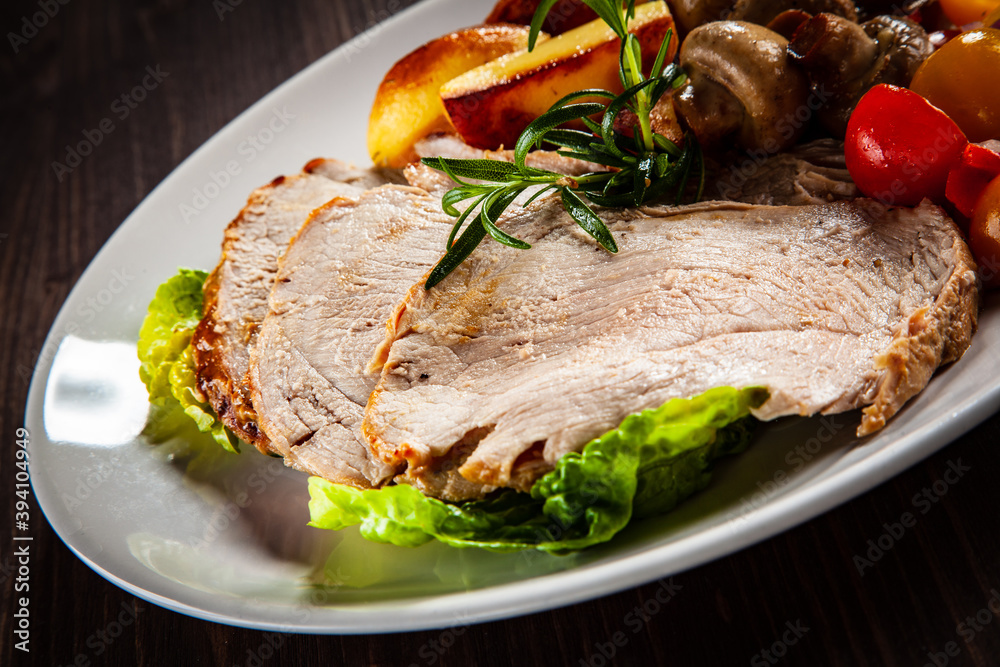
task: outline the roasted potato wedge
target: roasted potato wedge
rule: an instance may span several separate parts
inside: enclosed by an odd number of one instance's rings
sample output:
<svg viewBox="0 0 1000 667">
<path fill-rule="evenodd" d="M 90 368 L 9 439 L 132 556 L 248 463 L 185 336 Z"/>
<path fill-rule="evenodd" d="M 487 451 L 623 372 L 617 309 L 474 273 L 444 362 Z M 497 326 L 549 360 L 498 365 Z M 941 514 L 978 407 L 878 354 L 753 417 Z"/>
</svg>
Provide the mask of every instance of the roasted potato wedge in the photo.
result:
<svg viewBox="0 0 1000 667">
<path fill-rule="evenodd" d="M 597 14 L 580 0 L 559 0 L 547 14 L 542 26 L 542 30 L 553 36 L 558 35 L 589 22 L 597 18 Z M 506 22 L 515 24 L 530 25 L 541 0 L 499 0 L 484 23 L 492 23 Z M 641 4 L 647 0 L 637 0 L 637 4 Z"/>
<path fill-rule="evenodd" d="M 600 88 L 620 92 L 619 65 L 620 42 L 610 27 L 598 19 L 537 45 L 533 51 L 508 55 L 471 70 L 449 81 L 441 87 L 441 97 L 451 123 L 468 144 L 485 149 L 512 147 L 529 122 L 549 109 L 552 104 L 569 93 L 590 88 Z M 650 2 L 637 7 L 629 29 L 638 37 L 643 48 L 643 62 L 650 67 L 666 32 L 675 25 L 665 2 Z M 667 61 L 676 53 L 678 40 L 672 38 Z"/>
<path fill-rule="evenodd" d="M 552 7 L 543 24 L 542 29 L 552 35 L 557 35 L 587 23 L 597 18 L 597 14 L 580 0 L 561 0 Z M 484 23 L 498 23 L 502 22 L 529 26 L 541 0 L 499 0 Z"/>
<path fill-rule="evenodd" d="M 434 40 L 407 55 L 391 68 L 379 86 L 371 112 L 368 131 L 368 149 L 373 162 L 379 166 L 402 167 L 417 158 L 412 148 L 415 142 L 433 132 L 452 130 L 438 92 L 442 84 L 464 72 L 507 54 L 526 49 L 528 28 L 514 25 L 498 24 L 478 26 L 457 31 Z"/>
</svg>

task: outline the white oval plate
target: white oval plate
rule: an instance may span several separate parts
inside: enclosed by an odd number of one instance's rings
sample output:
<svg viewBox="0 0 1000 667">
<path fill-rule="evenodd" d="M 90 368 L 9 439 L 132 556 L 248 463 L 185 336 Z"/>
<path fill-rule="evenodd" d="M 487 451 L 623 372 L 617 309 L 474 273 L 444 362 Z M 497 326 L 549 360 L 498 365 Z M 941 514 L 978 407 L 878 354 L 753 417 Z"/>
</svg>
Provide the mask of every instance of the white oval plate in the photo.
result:
<svg viewBox="0 0 1000 667">
<path fill-rule="evenodd" d="M 859 442 L 852 438 L 858 415 L 780 421 L 764 428 L 749 452 L 719 468 L 712 486 L 667 517 L 635 523 L 608 545 L 563 558 L 532 552 L 502 555 L 430 544 L 413 550 L 367 543 L 354 530 L 335 533 L 308 528 L 306 477 L 252 450 L 236 457 L 183 440 L 153 447 L 139 437 L 148 409 L 135 354 L 136 335 L 155 287 L 182 266 L 210 269 L 216 263 L 224 228 L 254 188 L 280 174 L 297 172 L 311 157 L 328 156 L 368 163 L 364 142 L 369 104 L 383 73 L 403 54 L 447 30 L 480 22 L 487 6 L 458 0 L 428 0 L 378 25 L 295 76 L 229 124 L 163 181 L 113 235 L 76 285 L 52 327 L 33 379 L 26 410 L 34 492 L 53 529 L 82 560 L 108 580 L 148 601 L 197 617 L 251 628 L 320 633 L 373 633 L 443 627 L 528 613 L 585 600 L 665 577 L 745 547 L 815 516 L 899 473 L 986 418 L 1000 407 L 1000 300 L 992 298 L 981 319 L 980 330 L 964 359 L 945 370 L 878 436 Z"/>
</svg>

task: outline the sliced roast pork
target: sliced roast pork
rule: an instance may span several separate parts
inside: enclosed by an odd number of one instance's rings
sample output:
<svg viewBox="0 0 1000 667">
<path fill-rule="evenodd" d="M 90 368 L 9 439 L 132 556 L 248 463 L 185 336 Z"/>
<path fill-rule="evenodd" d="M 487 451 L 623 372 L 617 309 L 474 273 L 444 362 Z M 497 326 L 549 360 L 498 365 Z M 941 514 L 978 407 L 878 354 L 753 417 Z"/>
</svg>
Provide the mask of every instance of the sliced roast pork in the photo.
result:
<svg viewBox="0 0 1000 667">
<path fill-rule="evenodd" d="M 369 402 L 363 426 L 373 451 L 414 478 L 461 453 L 460 475 L 486 489 L 501 485 L 525 490 L 562 456 L 618 425 L 626 415 L 719 386 L 766 386 L 771 398 L 755 412 L 759 418 L 839 412 L 866 406 L 858 433 L 877 431 L 912 396 L 923 388 L 938 365 L 957 359 L 968 346 L 976 321 L 978 290 L 973 260 L 954 223 L 929 203 L 913 209 L 888 209 L 868 200 L 793 207 L 772 207 L 714 202 L 688 207 L 599 212 L 615 236 L 619 252 L 613 255 L 599 248 L 550 197 L 509 218 L 504 229 L 534 245 L 530 250 L 515 250 L 487 241 L 462 266 L 432 290 L 412 289 L 389 325 L 381 379 Z"/>
<path fill-rule="evenodd" d="M 246 206 L 226 229 L 221 260 L 206 282 L 204 316 L 192 340 L 200 387 L 224 423 L 242 439 L 253 444 L 263 451 L 268 451 L 268 438 L 259 430 L 245 379 L 249 358 L 249 348 L 253 345 L 258 328 L 267 312 L 267 300 L 278 266 L 278 259 L 312 210 L 335 197 L 356 197 L 367 189 L 401 177 L 396 173 L 386 170 L 360 170 L 336 160 L 313 160 L 300 174 L 279 178 L 252 193 Z"/>
<path fill-rule="evenodd" d="M 823 139 L 794 147 L 791 151 L 770 155 L 757 155 L 749 153 L 741 160 L 737 159 L 727 166 L 710 169 L 705 187 L 706 198 L 764 205 L 795 205 L 818 204 L 838 200 L 849 200 L 861 196 L 847 169 L 842 142 L 831 139 Z"/>
<path fill-rule="evenodd" d="M 457 135 L 445 134 L 434 134 L 420 141 L 415 146 L 415 152 L 420 157 L 443 157 L 461 159 L 491 159 L 514 162 L 514 150 L 491 151 L 475 148 L 466 144 Z M 550 151 L 533 151 L 526 157 L 526 164 L 531 167 L 573 176 L 585 174 L 601 168 L 593 163 L 565 157 Z M 439 195 L 456 186 L 455 182 L 443 172 L 431 168 L 418 162 L 407 165 L 404 173 L 409 184 Z M 528 191 L 517 200 L 515 205 L 525 202 L 532 192 Z"/>
<path fill-rule="evenodd" d="M 748 154 L 726 166 L 714 165 L 709 168 L 704 189 L 704 198 L 764 205 L 807 205 L 854 199 L 861 195 L 847 171 L 842 142 L 831 139 L 821 139 L 794 147 L 791 151 L 774 154 Z M 415 148 L 419 156 L 442 156 L 472 159 L 488 157 L 513 162 L 513 151 L 485 151 L 470 147 L 453 135 L 434 135 L 418 143 Z M 595 164 L 561 156 L 554 152 L 539 151 L 529 153 L 527 161 L 530 166 L 575 176 L 602 168 Z M 442 193 L 456 185 L 447 175 L 415 162 L 406 168 L 405 173 L 410 184 L 437 193 Z"/>
<path fill-rule="evenodd" d="M 374 349 L 385 338 L 386 322 L 409 288 L 440 259 L 454 219 L 442 212 L 440 199 L 417 188 L 389 185 L 370 190 L 356 200 L 336 200 L 315 211 L 284 255 L 270 299 L 270 310 L 260 329 L 250 363 L 252 402 L 258 413 L 260 427 L 288 465 L 333 481 L 361 487 L 381 485 L 395 473 L 396 468 L 372 456 L 360 432 L 365 403 L 378 378 L 365 372 Z"/>
</svg>

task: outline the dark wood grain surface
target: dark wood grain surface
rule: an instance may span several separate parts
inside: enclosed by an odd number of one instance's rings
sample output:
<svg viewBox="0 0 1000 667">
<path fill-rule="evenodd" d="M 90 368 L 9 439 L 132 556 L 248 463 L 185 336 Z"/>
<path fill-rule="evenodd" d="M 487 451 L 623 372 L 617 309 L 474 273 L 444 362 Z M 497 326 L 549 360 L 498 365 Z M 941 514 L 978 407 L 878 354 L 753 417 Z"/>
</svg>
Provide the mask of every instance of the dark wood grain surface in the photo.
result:
<svg viewBox="0 0 1000 667">
<path fill-rule="evenodd" d="M 411 3 L 380 0 L 199 1 L 35 0 L 2 4 L 4 42 L 0 47 L 0 203 L 0 526 L 0 665 L 378 665 L 945 665 L 1000 665 L 1000 616 L 989 609 L 1000 610 L 1000 415 L 996 415 L 919 465 L 846 504 L 788 532 L 673 578 L 680 588 L 666 605 L 653 604 L 660 584 L 656 583 L 553 611 L 465 628 L 366 636 L 277 635 L 196 620 L 137 599 L 96 575 L 66 548 L 33 503 L 30 534 L 34 537 L 30 584 L 31 652 L 16 650 L 15 464 L 16 430 L 22 423 L 30 373 L 56 312 L 91 259 L 134 207 L 190 153 L 266 92 L 363 29 L 372 18 Z M 73 172 L 58 180 L 51 163 L 65 157 L 65 147 L 106 116 L 108 102 L 130 88 L 144 65 L 156 63 L 171 74 L 154 98 L 132 111 Z M 930 487 L 958 460 L 970 468 L 862 577 L 852 559 L 914 507 L 914 497 Z M 44 24 L 23 41 L 9 35 L 28 35 L 24 20 Z M 657 611 L 637 624 L 642 605 Z M 46 9 L 55 15 L 42 21 L 35 16 Z"/>
</svg>

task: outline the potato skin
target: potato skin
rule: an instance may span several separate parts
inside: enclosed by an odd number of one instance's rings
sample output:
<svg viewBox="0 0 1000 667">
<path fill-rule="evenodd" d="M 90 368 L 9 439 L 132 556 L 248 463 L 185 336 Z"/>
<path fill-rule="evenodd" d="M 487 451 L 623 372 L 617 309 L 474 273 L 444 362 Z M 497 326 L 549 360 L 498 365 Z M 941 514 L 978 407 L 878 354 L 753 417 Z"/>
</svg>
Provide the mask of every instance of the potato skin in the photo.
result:
<svg viewBox="0 0 1000 667">
<path fill-rule="evenodd" d="M 501 56 L 526 48 L 528 28 L 518 25 L 494 24 L 472 27 L 457 31 L 428 42 L 400 60 L 387 72 L 377 91 L 369 120 L 368 147 L 373 162 L 378 166 L 402 167 L 417 158 L 412 145 L 433 132 L 453 130 L 439 96 L 439 89 L 443 83 L 467 71 Z"/>
<path fill-rule="evenodd" d="M 549 11 L 542 26 L 542 30 L 553 36 L 558 35 L 596 19 L 598 15 L 580 0 L 560 0 Z M 515 24 L 530 25 L 539 4 L 541 0 L 499 0 L 484 23 L 505 22 Z M 636 4 L 643 4 L 644 0 L 637 0 Z"/>
<path fill-rule="evenodd" d="M 557 35 L 596 19 L 597 15 L 580 0 L 560 0 L 551 10 L 543 23 L 542 30 L 552 35 Z M 486 24 L 503 22 L 515 24 L 529 25 L 541 0 L 499 0 L 485 21 Z"/>
<path fill-rule="evenodd" d="M 479 89 L 443 92 L 443 103 L 453 126 L 468 144 L 483 149 L 512 148 L 525 127 L 560 98 L 574 91 L 591 88 L 603 88 L 616 92 L 622 91 L 619 76 L 619 43 L 616 37 L 582 53 L 572 49 L 573 45 L 567 44 L 567 52 L 559 60 L 551 60 L 530 71 L 519 72 L 505 81 Z M 651 64 L 668 29 L 674 28 L 672 19 L 668 13 L 633 30 L 642 45 L 643 63 Z M 672 39 L 667 62 L 675 55 L 678 40 Z"/>
</svg>

